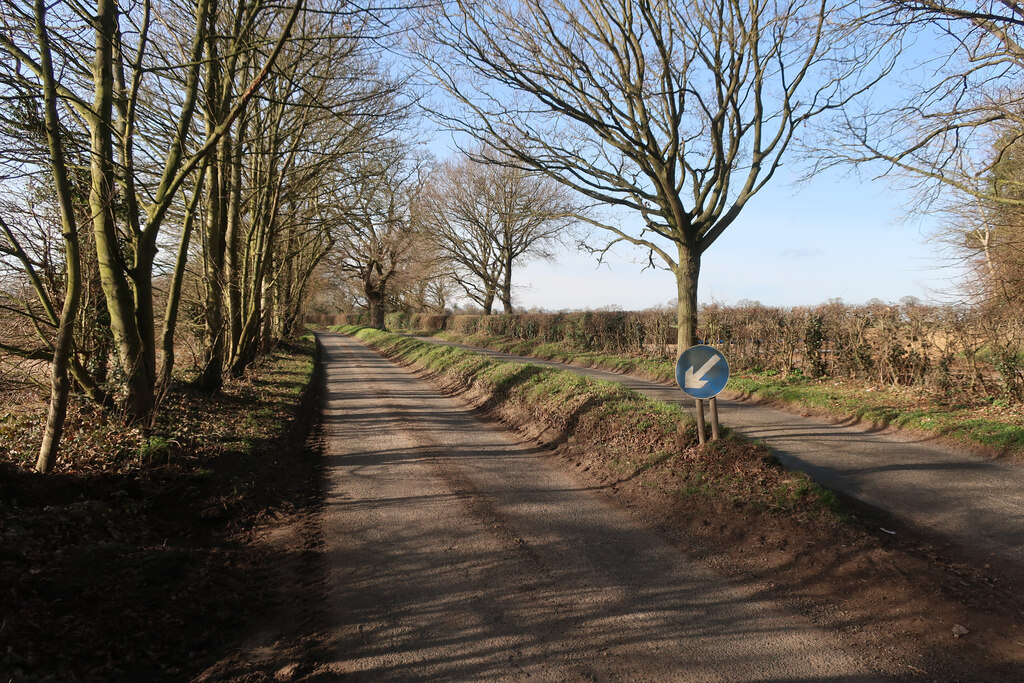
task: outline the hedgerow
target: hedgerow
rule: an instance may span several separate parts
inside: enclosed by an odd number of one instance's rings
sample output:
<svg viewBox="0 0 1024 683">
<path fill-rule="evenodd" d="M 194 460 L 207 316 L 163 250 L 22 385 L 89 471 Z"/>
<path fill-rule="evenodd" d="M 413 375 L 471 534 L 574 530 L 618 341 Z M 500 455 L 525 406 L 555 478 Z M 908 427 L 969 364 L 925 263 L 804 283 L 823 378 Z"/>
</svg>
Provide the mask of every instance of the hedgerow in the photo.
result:
<svg viewBox="0 0 1024 683">
<path fill-rule="evenodd" d="M 724 351 L 734 371 L 761 371 L 817 377 L 847 378 L 900 386 L 923 386 L 943 392 L 961 392 L 1016 403 L 1024 401 L 1024 318 L 1011 312 L 984 311 L 959 307 L 927 306 L 909 298 L 895 305 L 877 302 L 856 306 L 834 301 L 815 307 L 780 308 L 747 302 L 736 306 L 708 305 L 701 308 L 698 321 L 699 339 Z M 639 359 L 675 359 L 675 312 L 657 311 L 631 312 L 588 311 L 571 313 L 531 313 L 487 316 L 479 315 L 393 314 L 386 319 L 389 330 L 435 334 L 444 330 L 458 336 L 503 337 L 512 348 L 519 341 L 534 350 L 543 345 L 585 353 L 627 356 Z"/>
</svg>

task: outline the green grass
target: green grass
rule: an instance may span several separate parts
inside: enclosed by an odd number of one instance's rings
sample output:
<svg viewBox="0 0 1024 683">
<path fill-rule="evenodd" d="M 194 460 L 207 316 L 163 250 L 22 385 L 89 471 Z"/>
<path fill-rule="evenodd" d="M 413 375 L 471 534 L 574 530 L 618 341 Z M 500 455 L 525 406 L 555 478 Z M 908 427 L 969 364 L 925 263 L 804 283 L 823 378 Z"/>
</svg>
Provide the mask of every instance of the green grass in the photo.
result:
<svg viewBox="0 0 1024 683">
<path fill-rule="evenodd" d="M 170 457 L 172 441 L 164 436 L 150 436 L 143 441 L 138 448 L 136 455 L 140 463 L 149 465 L 166 464 Z"/>
<path fill-rule="evenodd" d="M 881 387 L 829 379 L 814 379 L 793 375 L 746 372 L 731 375 L 727 389 L 762 399 L 812 409 L 838 417 L 856 419 L 879 426 L 925 431 L 962 443 L 982 446 L 1004 453 L 1024 453 L 1024 428 L 1021 424 L 1021 410 L 999 402 L 967 401 L 961 396 L 943 396 L 921 388 Z"/>
<path fill-rule="evenodd" d="M 726 391 L 753 397 L 760 400 L 805 409 L 843 419 L 853 419 L 880 426 L 924 431 L 967 445 L 984 447 L 999 453 L 1024 454 L 1024 407 L 1001 401 L 967 401 L 962 397 L 937 395 L 923 388 L 879 387 L 860 382 L 829 378 L 813 379 L 799 374 L 787 375 L 773 371 L 744 371 L 731 374 Z M 502 337 L 481 335 L 461 336 L 446 332 L 437 335 L 447 340 L 522 355 L 634 375 L 659 382 L 674 382 L 674 363 L 666 359 L 625 357 L 595 352 L 577 352 L 552 343 L 512 340 Z"/>
<path fill-rule="evenodd" d="M 490 349 L 510 354 L 572 364 L 627 374 L 633 374 L 656 381 L 669 382 L 674 381 L 674 363 L 664 359 L 656 358 L 620 356 L 598 352 L 573 351 L 553 343 L 547 343 L 536 340 L 513 340 L 506 337 L 481 334 L 462 336 L 446 332 L 442 332 L 435 335 L 442 339 Z"/>
</svg>

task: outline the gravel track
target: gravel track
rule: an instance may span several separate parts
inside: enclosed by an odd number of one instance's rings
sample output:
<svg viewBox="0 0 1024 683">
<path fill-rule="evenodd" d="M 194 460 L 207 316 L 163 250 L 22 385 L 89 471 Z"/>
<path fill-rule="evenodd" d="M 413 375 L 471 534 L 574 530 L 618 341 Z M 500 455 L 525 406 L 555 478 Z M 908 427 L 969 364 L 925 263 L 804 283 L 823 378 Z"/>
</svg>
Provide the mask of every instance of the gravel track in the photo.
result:
<svg viewBox="0 0 1024 683">
<path fill-rule="evenodd" d="M 335 658 L 319 672 L 359 680 L 408 679 L 674 680 L 679 681 L 754 680 L 874 681 L 876 675 L 837 638 L 777 601 L 763 587 L 725 578 L 687 557 L 646 525 L 561 469 L 550 456 L 516 436 L 478 420 L 469 409 L 347 336 L 319 333 L 325 376 L 322 410 L 327 495 L 323 519 L 330 583 L 328 606 L 334 625 Z"/>
</svg>

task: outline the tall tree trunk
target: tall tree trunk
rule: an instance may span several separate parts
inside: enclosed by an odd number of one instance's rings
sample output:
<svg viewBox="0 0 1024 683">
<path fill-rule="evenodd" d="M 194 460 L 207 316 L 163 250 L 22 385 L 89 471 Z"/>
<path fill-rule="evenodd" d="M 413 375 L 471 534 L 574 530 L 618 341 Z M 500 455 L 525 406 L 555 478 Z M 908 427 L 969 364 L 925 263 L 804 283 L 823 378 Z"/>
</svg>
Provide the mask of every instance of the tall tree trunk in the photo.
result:
<svg viewBox="0 0 1024 683">
<path fill-rule="evenodd" d="M 164 322 L 161 340 L 162 359 L 156 387 L 157 395 L 161 397 L 168 391 L 175 359 L 174 341 L 182 288 L 190 241 L 197 207 L 203 192 L 205 173 L 209 165 L 205 164 L 201 167 L 193 197 L 188 206 L 186 212 L 165 309 Z"/>
<path fill-rule="evenodd" d="M 204 341 L 201 373 L 197 384 L 203 391 L 218 392 L 222 386 L 225 341 L 224 306 L 222 275 L 225 250 L 225 236 L 223 226 L 223 209 L 221 187 L 221 165 L 216 160 L 211 166 L 207 180 L 206 254 L 205 264 Z"/>
<path fill-rule="evenodd" d="M 118 161 L 114 169 L 121 188 L 120 198 L 123 204 L 123 221 L 132 239 L 133 262 L 123 270 L 131 281 L 132 305 L 140 343 L 139 371 L 144 373 L 147 386 L 152 393 L 156 378 L 156 352 L 153 292 L 153 267 L 157 251 L 157 227 L 144 231 L 141 224 L 141 212 L 135 184 L 133 98 L 127 87 L 123 38 L 116 21 L 114 26 L 112 71 L 114 92 L 113 99 L 116 115 L 114 123 L 117 142 Z M 143 419 L 147 427 L 155 417 L 156 402 L 154 397 L 152 408 Z M 143 25 L 148 26 L 149 9 L 147 4 Z"/>
<path fill-rule="evenodd" d="M 230 371 L 233 376 L 238 377 L 242 375 L 244 371 L 255 359 L 258 351 L 261 326 L 263 314 L 262 309 L 263 301 L 262 296 L 254 293 L 250 303 L 250 310 L 246 316 L 239 343 L 239 347 L 235 350 L 230 367 Z"/>
<path fill-rule="evenodd" d="M 214 159 L 208 173 L 206 198 L 207 208 L 204 274 L 205 292 L 204 341 L 201 373 L 196 384 L 205 391 L 216 392 L 222 387 L 225 350 L 224 283 L 227 219 L 227 198 L 226 191 L 230 176 L 231 155 L 227 135 L 223 135 L 217 142 Z M 210 28 L 207 40 L 206 56 L 208 60 L 206 78 L 207 108 L 205 114 L 206 133 L 208 137 L 214 136 L 222 122 L 226 119 L 224 89 L 231 86 L 224 82 L 216 28 L 218 13 L 218 3 L 214 2 L 209 16 Z"/>
<path fill-rule="evenodd" d="M 274 345 L 273 325 L 274 319 L 274 296 L 276 288 L 270 277 L 265 275 L 262 286 L 262 328 L 260 336 L 259 353 L 266 354 L 272 350 Z M 273 252 L 269 251 L 267 258 L 267 263 L 264 271 L 269 274 L 272 270 L 273 258 Z"/>
<path fill-rule="evenodd" d="M 45 428 L 36 464 L 36 471 L 50 473 L 56 461 L 65 422 L 70 390 L 68 368 L 72 350 L 74 324 L 81 298 L 82 282 L 77 226 L 72 202 L 71 187 L 60 136 L 54 76 L 45 18 L 46 10 L 44 0 L 36 0 L 34 9 L 43 78 L 44 118 L 53 178 L 61 214 L 66 273 L 65 297 L 60 317 L 51 368 L 51 398 Z"/>
<path fill-rule="evenodd" d="M 231 375 L 238 377 L 242 375 L 244 371 L 256 358 L 259 351 L 262 326 L 266 312 L 265 307 L 265 291 L 267 286 L 263 264 L 263 258 L 256 258 L 259 262 L 254 270 L 253 278 L 249 285 L 249 309 L 245 317 L 244 324 L 240 332 L 238 347 L 233 350 L 230 368 Z"/>
<path fill-rule="evenodd" d="M 89 197 L 100 277 L 111 321 L 111 331 L 120 366 L 125 376 L 127 394 L 124 408 L 126 419 L 131 423 L 149 420 L 155 407 L 152 377 L 147 371 L 147 363 L 135 311 L 133 294 L 124 273 L 124 261 L 115 224 L 116 186 L 113 158 L 113 38 L 115 30 L 116 0 L 98 0 L 95 20 L 96 54 L 93 66 L 94 104 L 90 122 L 91 148 L 91 183 Z"/>
<path fill-rule="evenodd" d="M 504 311 L 504 313 L 509 314 L 513 313 L 512 300 L 512 280 L 513 258 L 511 250 L 506 247 L 502 256 L 502 278 L 500 288 L 500 296 Z M 512 236 L 506 235 L 506 242 L 511 242 Z"/>
<path fill-rule="evenodd" d="M 73 227 L 71 232 L 64 232 L 67 278 L 65 299 L 60 318 L 51 367 L 51 397 L 46 422 L 35 469 L 43 474 L 51 471 L 56 461 L 65 422 L 70 392 L 70 383 L 68 371 L 72 347 L 74 322 L 79 306 L 81 287 L 81 279 L 77 241 L 77 237 Z"/>
<path fill-rule="evenodd" d="M 489 283 L 486 285 L 482 305 L 485 315 L 491 315 L 493 310 L 493 305 L 496 294 L 494 286 Z"/>
<path fill-rule="evenodd" d="M 156 381 L 156 331 L 153 295 L 153 268 L 157 251 L 156 232 L 142 236 L 136 245 L 136 257 L 131 276 L 133 285 L 135 318 L 141 345 L 140 356 L 141 372 L 144 376 L 145 385 L 150 396 L 150 407 L 142 420 L 148 426 L 152 426 L 157 407 L 155 391 Z"/>
<path fill-rule="evenodd" d="M 325 249 L 316 255 L 314 259 L 303 267 L 300 273 L 296 274 L 296 282 L 288 290 L 286 297 L 281 305 L 281 310 L 285 312 L 281 323 L 282 339 L 294 339 L 300 337 L 304 329 L 305 323 L 303 314 L 304 308 L 303 304 L 309 280 L 316 268 L 328 254 L 329 250 Z"/>
<path fill-rule="evenodd" d="M 242 332 L 242 317 L 243 311 L 241 289 L 242 288 L 239 261 L 241 249 L 240 224 L 241 218 L 242 166 L 242 156 L 245 113 L 238 118 L 241 123 L 234 141 L 229 140 L 228 144 L 231 150 L 230 157 L 230 168 L 226 223 L 224 277 L 227 289 L 228 327 L 230 331 L 230 349 L 237 349 Z"/>
<path fill-rule="evenodd" d="M 370 326 L 381 330 L 385 329 L 384 318 L 385 320 L 385 292 L 381 289 L 367 285 L 365 292 L 369 304 Z"/>
<path fill-rule="evenodd" d="M 697 313 L 698 309 L 697 292 L 700 267 L 700 255 L 695 248 L 688 248 L 683 245 L 678 245 L 679 260 L 674 272 L 677 284 L 677 357 L 690 347 L 697 343 Z"/>
<path fill-rule="evenodd" d="M 261 337 L 264 319 L 268 312 L 265 302 L 265 290 L 269 286 L 277 212 L 277 191 L 267 198 L 267 205 L 253 218 L 256 223 L 254 227 L 255 236 L 250 230 L 250 239 L 256 237 L 246 260 L 251 266 L 251 278 L 246 281 L 246 292 L 247 310 L 236 346 L 231 349 L 230 362 L 230 370 L 233 376 L 240 376 L 255 359 L 261 348 Z"/>
<path fill-rule="evenodd" d="M 97 390 L 106 385 L 109 377 L 110 362 L 114 352 L 109 313 L 97 264 L 94 259 L 85 258 L 83 262 L 83 284 L 81 324 L 76 347 L 87 365 L 87 371 L 92 377 L 85 379 L 75 375 L 76 381 L 92 396 L 83 382 L 91 383 Z M 82 253 L 95 253 L 95 246 L 90 231 L 84 231 L 79 238 Z M 90 218 L 84 210 L 85 215 L 81 220 L 82 225 L 87 224 Z"/>
<path fill-rule="evenodd" d="M 297 281 L 300 267 L 296 249 L 295 226 L 289 226 L 286 230 L 287 238 L 284 242 L 284 247 L 279 256 L 279 272 L 275 289 L 274 324 L 274 332 L 276 337 L 282 340 L 291 338 L 294 311 L 296 307 L 294 303 L 298 285 Z M 294 257 L 288 256 L 296 253 Z"/>
</svg>

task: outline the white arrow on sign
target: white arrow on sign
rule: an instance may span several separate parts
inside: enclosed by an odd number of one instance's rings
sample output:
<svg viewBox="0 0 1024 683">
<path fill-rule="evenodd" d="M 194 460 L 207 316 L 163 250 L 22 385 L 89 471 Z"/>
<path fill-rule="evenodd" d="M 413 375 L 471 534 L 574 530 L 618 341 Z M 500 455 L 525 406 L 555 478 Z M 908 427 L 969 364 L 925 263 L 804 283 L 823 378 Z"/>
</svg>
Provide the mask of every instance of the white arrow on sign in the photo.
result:
<svg viewBox="0 0 1024 683">
<path fill-rule="evenodd" d="M 717 355 L 713 355 L 697 372 L 694 372 L 694 366 L 689 367 L 684 374 L 684 388 L 699 389 L 705 386 L 708 380 L 702 379 L 720 359 L 721 357 Z"/>
</svg>

